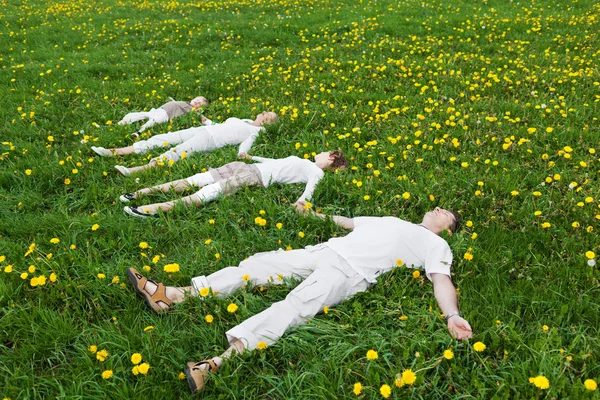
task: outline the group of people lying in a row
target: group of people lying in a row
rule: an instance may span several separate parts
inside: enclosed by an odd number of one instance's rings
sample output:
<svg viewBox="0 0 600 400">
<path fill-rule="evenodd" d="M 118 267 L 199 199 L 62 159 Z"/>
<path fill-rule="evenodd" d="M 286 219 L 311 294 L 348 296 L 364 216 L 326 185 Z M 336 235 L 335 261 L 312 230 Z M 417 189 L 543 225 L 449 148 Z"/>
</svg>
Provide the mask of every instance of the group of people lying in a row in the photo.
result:
<svg viewBox="0 0 600 400">
<path fill-rule="evenodd" d="M 378 277 L 396 267 L 423 268 L 427 278 L 433 282 L 434 293 L 451 335 L 460 341 L 472 337 L 471 326 L 459 313 L 456 291 L 451 279 L 452 253 L 448 244 L 439 234 L 444 231 L 456 232 L 460 223 L 458 213 L 437 207 L 425 215 L 418 225 L 393 217 L 358 217 L 328 216 L 306 209 L 305 200 L 310 198 L 315 186 L 327 168 L 338 169 L 346 168 L 348 163 L 339 150 L 319 153 L 313 162 L 295 157 L 276 159 L 249 156 L 248 151 L 265 124 L 274 122 L 278 116 L 274 113 L 264 111 L 254 121 L 230 118 L 221 124 L 213 124 L 203 117 L 204 126 L 152 137 L 125 148 L 109 149 L 92 147 L 101 156 L 125 155 L 134 152 L 141 153 L 157 147 L 179 144 L 142 167 L 130 168 L 116 166 L 117 171 L 125 175 L 151 167 L 167 160 L 174 162 L 192 153 L 209 151 L 227 144 L 240 144 L 239 156 L 260 162 L 256 165 L 236 162 L 184 179 L 122 195 L 121 200 L 127 203 L 147 193 L 185 190 L 189 186 L 202 187 L 197 193 L 179 200 L 185 204 L 202 204 L 222 194 L 230 194 L 243 185 L 268 185 L 272 183 L 307 183 L 305 191 L 294 205 L 298 212 L 324 218 L 330 217 L 338 226 L 351 231 L 348 235 L 331 239 L 324 243 L 289 251 L 280 250 L 252 255 L 237 266 L 224 268 L 211 274 L 194 277 L 188 287 L 171 287 L 149 280 L 132 267 L 127 270 L 127 275 L 137 293 L 151 310 L 161 313 L 171 310 L 174 304 L 193 296 L 226 296 L 247 285 L 261 286 L 284 283 L 292 279 L 304 280 L 282 300 L 227 331 L 226 336 L 231 346 L 219 356 L 187 364 L 186 373 L 191 392 L 203 390 L 210 372 L 215 373 L 233 354 L 264 347 L 273 344 L 289 329 L 312 318 L 326 307 L 333 306 L 376 283 Z M 125 124 L 148 118 L 144 128 L 182 114 L 202 105 L 198 97 L 190 103 L 171 102 L 149 112 L 128 114 L 120 123 Z M 138 207 L 126 207 L 125 211 L 132 215 L 146 217 L 171 208 L 178 202 L 169 202 Z"/>
<path fill-rule="evenodd" d="M 202 115 L 203 126 L 186 129 L 153 136 L 148 139 L 135 142 L 132 146 L 109 149 L 93 146 L 92 149 L 97 155 L 109 157 L 134 153 L 142 154 L 156 148 L 174 146 L 145 165 L 129 168 L 116 164 L 115 169 L 124 176 L 158 166 L 162 163 L 173 163 L 198 152 L 208 152 L 227 145 L 239 145 L 238 154 L 240 158 L 256 161 L 258 164 L 247 164 L 243 162 L 233 162 L 190 177 L 143 189 L 122 195 L 119 200 L 126 203 L 133 201 L 144 195 L 157 192 L 182 192 L 191 187 L 199 188 L 198 192 L 178 200 L 135 207 L 131 206 L 124 207 L 124 211 L 131 215 L 145 218 L 157 215 L 158 210 L 167 211 L 179 204 L 199 206 L 216 199 L 220 195 L 230 195 L 244 186 L 261 186 L 266 187 L 274 183 L 292 184 L 297 183 L 306 183 L 306 188 L 297 201 L 306 201 L 311 198 L 317 184 L 324 175 L 325 169 L 343 169 L 349 166 L 341 151 L 337 150 L 316 154 L 314 162 L 294 156 L 281 159 L 275 159 L 253 156 L 247 154 L 254 142 L 266 125 L 276 122 L 278 118 L 275 112 L 263 111 L 254 120 L 231 118 L 220 124 L 216 124 Z M 148 112 L 139 112 L 127 114 L 118 124 L 128 124 L 147 118 L 148 120 L 136 134 L 157 123 L 163 123 L 174 117 L 187 113 L 199 106 L 205 105 L 205 97 L 197 97 L 190 103 L 179 101 L 172 101 Z"/>
</svg>

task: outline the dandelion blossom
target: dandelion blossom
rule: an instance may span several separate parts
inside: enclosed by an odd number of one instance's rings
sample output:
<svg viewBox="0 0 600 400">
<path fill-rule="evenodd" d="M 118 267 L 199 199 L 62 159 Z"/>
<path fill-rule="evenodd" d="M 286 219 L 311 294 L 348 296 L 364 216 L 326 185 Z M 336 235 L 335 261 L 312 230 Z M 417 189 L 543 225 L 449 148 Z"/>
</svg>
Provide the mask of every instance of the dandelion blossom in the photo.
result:
<svg viewBox="0 0 600 400">
<path fill-rule="evenodd" d="M 486 345 L 483 343 L 479 341 L 473 345 L 473 349 L 478 352 L 482 352 L 486 349 Z"/>
<path fill-rule="evenodd" d="M 140 363 L 142 360 L 142 355 L 139 353 L 134 353 L 131 357 L 131 362 L 136 365 Z"/>
<path fill-rule="evenodd" d="M 112 377 L 113 375 L 113 371 L 111 370 L 104 370 L 101 375 L 103 379 L 108 379 Z"/>
<path fill-rule="evenodd" d="M 385 398 L 389 398 L 391 394 L 391 388 L 389 385 L 385 384 L 381 386 L 380 390 L 380 394 Z"/>
<path fill-rule="evenodd" d="M 550 387 L 550 383 L 548 379 L 544 376 L 540 375 L 534 378 L 530 378 L 530 382 L 536 386 L 538 388 L 542 390 L 548 389 Z"/>
<path fill-rule="evenodd" d="M 141 374 L 145 375 L 147 374 L 150 367 L 148 363 L 143 363 L 139 365 L 138 364 L 138 369 Z"/>
<path fill-rule="evenodd" d="M 369 360 L 373 360 L 378 359 L 378 353 L 374 350 L 372 349 L 367 352 L 366 356 Z"/>
<path fill-rule="evenodd" d="M 238 310 L 238 306 L 234 303 L 232 303 L 227 306 L 227 311 L 230 313 L 234 313 Z"/>
<path fill-rule="evenodd" d="M 453 351 L 450 349 L 448 349 L 444 351 L 444 358 L 448 360 L 449 360 L 453 359 L 454 355 Z"/>
<path fill-rule="evenodd" d="M 257 348 L 260 350 L 266 349 L 268 347 L 267 343 L 263 342 L 264 341 L 259 341 L 257 344 Z"/>
<path fill-rule="evenodd" d="M 592 379 L 588 379 L 584 381 L 584 385 L 587 390 L 591 391 L 595 391 L 597 388 L 597 382 Z"/>
<path fill-rule="evenodd" d="M 356 382 L 353 387 L 353 392 L 357 397 L 362 391 L 362 384 L 360 382 Z"/>
<path fill-rule="evenodd" d="M 409 369 L 402 371 L 402 380 L 405 384 L 412 385 L 414 384 L 417 378 L 416 374 L 410 369 Z"/>
</svg>

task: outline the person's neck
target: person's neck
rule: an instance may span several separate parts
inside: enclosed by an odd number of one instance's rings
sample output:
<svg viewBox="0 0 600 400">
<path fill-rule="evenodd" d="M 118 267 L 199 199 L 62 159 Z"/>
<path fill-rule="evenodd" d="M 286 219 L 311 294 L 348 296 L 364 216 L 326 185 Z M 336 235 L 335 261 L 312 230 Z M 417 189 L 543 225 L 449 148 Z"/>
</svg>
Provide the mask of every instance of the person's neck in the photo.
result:
<svg viewBox="0 0 600 400">
<path fill-rule="evenodd" d="M 424 221 L 418 224 L 418 225 L 424 228 L 437 235 L 439 235 L 441 232 L 434 227 L 428 224 Z"/>
<path fill-rule="evenodd" d="M 257 121 L 258 120 L 255 120 L 251 122 L 250 125 L 258 127 L 262 127 L 262 123 Z"/>
</svg>

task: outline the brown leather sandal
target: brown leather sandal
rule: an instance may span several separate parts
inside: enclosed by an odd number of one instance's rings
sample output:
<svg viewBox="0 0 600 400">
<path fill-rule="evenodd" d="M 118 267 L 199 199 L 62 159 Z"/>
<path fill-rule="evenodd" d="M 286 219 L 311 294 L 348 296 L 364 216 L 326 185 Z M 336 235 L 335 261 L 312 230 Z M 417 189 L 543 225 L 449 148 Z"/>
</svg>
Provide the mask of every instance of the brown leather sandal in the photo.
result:
<svg viewBox="0 0 600 400">
<path fill-rule="evenodd" d="M 159 314 L 167 312 L 171 307 L 174 302 L 166 297 L 166 288 L 163 283 L 157 283 L 151 280 L 149 280 L 132 267 L 127 270 L 127 275 L 137 294 L 144 299 L 146 304 L 150 309 Z M 152 296 L 143 289 L 148 281 L 158 286 L 155 292 Z M 163 309 L 158 303 L 162 303 L 168 307 Z"/>
<path fill-rule="evenodd" d="M 188 383 L 192 394 L 198 392 L 202 391 L 205 385 L 206 380 L 208 376 L 209 372 L 216 373 L 220 368 L 211 360 L 204 360 L 197 363 L 191 362 L 187 363 L 186 374 Z M 200 366 L 207 364 L 209 368 L 203 368 Z"/>
</svg>

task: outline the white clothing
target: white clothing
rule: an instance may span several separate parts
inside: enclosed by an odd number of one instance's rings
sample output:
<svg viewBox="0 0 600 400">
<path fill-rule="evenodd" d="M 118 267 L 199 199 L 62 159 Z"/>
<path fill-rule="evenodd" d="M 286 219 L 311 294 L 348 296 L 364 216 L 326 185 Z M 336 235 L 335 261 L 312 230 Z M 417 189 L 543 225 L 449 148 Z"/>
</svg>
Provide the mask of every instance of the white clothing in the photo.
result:
<svg viewBox="0 0 600 400">
<path fill-rule="evenodd" d="M 300 183 L 306 183 L 305 189 L 298 201 L 310 200 L 317 184 L 324 177 L 324 171 L 311 161 L 294 156 L 281 159 L 273 159 L 254 156 L 251 159 L 260 163 L 254 165 L 260 170 L 262 183 L 266 187 L 273 183 L 283 183 L 287 184 Z"/>
<path fill-rule="evenodd" d="M 146 129 L 156 124 L 160 124 L 169 121 L 169 117 L 165 109 L 159 108 L 154 110 L 154 108 L 147 112 L 135 112 L 127 114 L 119 123 L 122 125 L 126 124 L 130 124 L 141 120 L 148 119 L 148 121 L 138 130 L 138 134 L 142 132 Z"/>
<path fill-rule="evenodd" d="M 409 268 L 424 267 L 427 278 L 431 280 L 431 273 L 440 273 L 450 276 L 450 267 L 452 263 L 452 254 L 448 243 L 442 238 L 424 227 L 393 217 L 357 217 L 353 219 L 354 227 L 353 231 L 344 237 L 330 239 L 325 243 L 315 246 L 320 247 L 325 246 L 335 251 L 348 262 L 352 268 L 370 282 L 375 283 L 377 277 L 399 265 L 399 260 Z"/>
<path fill-rule="evenodd" d="M 229 144 L 233 145 L 241 143 L 237 153 L 247 153 L 263 128 L 250 125 L 251 120 L 241 120 L 237 118 L 230 118 L 221 124 L 213 124 L 210 120 L 208 125 L 181 130 L 153 136 L 146 140 L 139 141 L 133 144 L 134 151 L 137 153 L 144 153 L 156 147 L 168 147 L 173 145 L 177 145 L 154 159 L 156 160 L 165 161 L 171 160 L 175 162 L 179 161 L 182 157 L 184 153 L 189 156 L 197 152 L 208 152 Z"/>
<path fill-rule="evenodd" d="M 233 145 L 241 143 L 238 150 L 238 154 L 247 153 L 258 136 L 265 128 L 252 125 L 250 124 L 254 121 L 247 119 L 241 119 L 232 117 L 227 119 L 224 123 L 207 125 L 204 127 L 211 135 L 217 148 L 227 145 Z"/>
<path fill-rule="evenodd" d="M 275 303 L 264 311 L 248 319 L 226 332 L 230 344 L 237 339 L 242 340 L 247 350 L 256 349 L 258 342 L 274 343 L 290 328 L 304 322 L 323 310 L 324 306 L 333 306 L 359 292 L 367 290 L 370 285 L 364 278 L 355 271 L 335 252 L 327 248 L 311 248 L 285 252 L 281 250 L 257 254 L 240 263 L 238 267 L 229 267 L 218 271 L 208 276 L 194 277 L 191 284 L 198 292 L 203 288 L 211 288 L 213 292 L 222 295 L 228 295 L 245 285 L 244 278 L 247 274 L 252 285 L 280 284 L 284 283 L 284 278 L 306 278 L 303 282 L 290 292 L 285 300 Z"/>
</svg>

